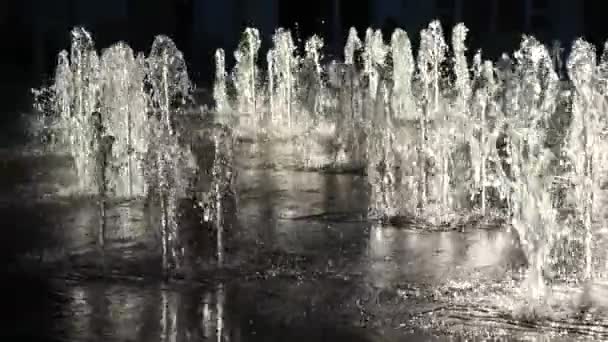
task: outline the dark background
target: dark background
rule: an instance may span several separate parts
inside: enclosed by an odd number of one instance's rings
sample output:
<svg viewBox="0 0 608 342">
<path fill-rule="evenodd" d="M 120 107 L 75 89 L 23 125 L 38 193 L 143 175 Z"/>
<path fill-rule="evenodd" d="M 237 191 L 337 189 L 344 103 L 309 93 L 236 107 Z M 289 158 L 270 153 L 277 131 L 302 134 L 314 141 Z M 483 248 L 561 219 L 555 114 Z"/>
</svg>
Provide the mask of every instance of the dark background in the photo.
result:
<svg viewBox="0 0 608 342">
<path fill-rule="evenodd" d="M 165 34 L 173 38 L 184 53 L 189 64 L 191 76 L 199 87 L 209 87 L 213 74 L 213 51 L 219 47 L 226 49 L 230 68 L 233 51 L 238 41 L 240 31 L 247 26 L 259 27 L 264 40 L 263 49 L 269 48 L 271 33 L 279 26 L 291 28 L 297 38 L 302 40 L 315 33 L 326 39 L 327 55 L 340 57 L 348 28 L 356 26 L 362 37 L 367 26 L 385 29 L 387 33 L 397 26 L 404 28 L 415 43 L 419 30 L 435 18 L 441 19 L 448 38 L 453 23 L 463 21 L 471 30 L 468 45 L 471 53 L 482 47 L 485 56 L 495 58 L 502 52 L 510 52 L 517 48 L 522 33 L 532 33 L 547 44 L 559 39 L 567 48 L 575 38 L 583 36 L 600 47 L 608 36 L 608 28 L 603 19 L 608 1 L 602 0 L 312 0 L 305 1 L 283 0 L 28 0 L 2 0 L 0 4 L 0 38 L 2 42 L 0 89 L 4 98 L 1 105 L 4 121 L 17 111 L 27 111 L 29 104 L 29 88 L 43 84 L 51 79 L 58 51 L 69 48 L 69 32 L 72 27 L 80 25 L 92 32 L 98 48 L 102 49 L 118 41 L 126 41 L 137 51 L 147 52 L 156 34 Z"/>
</svg>

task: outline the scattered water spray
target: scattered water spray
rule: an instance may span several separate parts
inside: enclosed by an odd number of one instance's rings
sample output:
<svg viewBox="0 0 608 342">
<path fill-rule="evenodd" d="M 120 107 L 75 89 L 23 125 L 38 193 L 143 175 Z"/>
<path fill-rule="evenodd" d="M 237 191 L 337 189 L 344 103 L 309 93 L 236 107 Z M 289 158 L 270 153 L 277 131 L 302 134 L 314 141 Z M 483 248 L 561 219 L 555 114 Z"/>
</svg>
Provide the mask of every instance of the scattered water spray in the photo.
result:
<svg viewBox="0 0 608 342">
<path fill-rule="evenodd" d="M 101 75 L 100 108 L 104 129 L 115 138 L 111 153 L 114 161 L 111 170 L 114 174 L 110 177 L 108 186 L 112 188 L 115 196 L 128 198 L 144 196 L 146 192 L 143 168 L 143 162 L 148 148 L 149 132 L 144 128 L 148 127 L 146 114 L 148 103 L 144 89 L 145 67 L 141 57 L 137 58 L 129 47 L 123 43 L 119 43 L 104 51 L 101 58 Z"/>
<path fill-rule="evenodd" d="M 79 28 L 72 31 L 73 42 L 70 53 L 60 52 L 54 85 L 50 88 L 53 93 L 53 115 L 59 135 L 57 148 L 66 144 L 74 161 L 81 192 L 99 195 L 101 204 L 101 224 L 99 242 L 102 247 L 105 243 L 105 212 L 108 198 L 145 198 L 153 205 L 158 205 L 162 214 L 161 225 L 163 268 L 167 272 L 174 268 L 179 268 L 181 250 L 178 243 L 178 210 L 180 201 L 187 197 L 187 189 L 197 168 L 192 153 L 177 131 L 175 114 L 180 112 L 179 108 L 190 99 L 191 86 L 182 54 L 168 37 L 162 36 L 157 37 L 147 58 L 142 54 L 136 55 L 125 43 L 118 43 L 103 51 L 101 58 L 97 57 L 92 38 L 88 32 Z"/>
<path fill-rule="evenodd" d="M 413 94 L 412 83 L 415 70 L 414 58 L 412 53 L 410 40 L 406 32 L 400 29 L 396 29 L 393 34 L 391 40 L 392 71 L 393 89 L 392 94 L 393 98 L 391 102 L 393 106 L 393 111 L 395 118 L 406 120 L 415 120 L 417 117 L 415 100 Z"/>
<path fill-rule="evenodd" d="M 190 95 L 190 84 L 184 59 L 175 45 L 168 37 L 160 36 L 154 40 L 150 55 L 147 60 L 148 70 L 147 80 L 151 88 L 151 107 L 152 133 L 156 138 L 155 146 L 150 149 L 151 157 L 151 163 L 147 168 L 151 175 L 149 188 L 155 189 L 161 209 L 161 228 L 163 267 L 165 271 L 180 267 L 182 251 L 178 242 L 178 214 L 179 200 L 187 197 L 187 190 L 196 168 L 194 157 L 190 149 L 181 146 L 178 133 L 174 127 L 176 122 L 173 116 L 177 111 L 179 105 L 183 104 Z"/>
<path fill-rule="evenodd" d="M 233 71 L 232 76 L 235 87 L 237 93 L 236 98 L 236 107 L 239 113 L 249 115 L 254 117 L 255 122 L 259 121 L 258 117 L 262 114 L 258 109 L 257 93 L 256 89 L 258 85 L 258 71 L 257 62 L 258 54 L 261 44 L 258 29 L 248 28 L 244 32 L 238 49 L 235 53 L 236 64 Z"/>
<path fill-rule="evenodd" d="M 598 65 L 593 47 L 582 39 L 575 42 L 567 66 L 569 80 L 561 79 L 558 56 L 532 37 L 525 37 L 512 59 L 506 55 L 495 64 L 476 54 L 470 67 L 466 57 L 466 27 L 460 23 L 452 30 L 453 70 L 446 68 L 448 48 L 439 21 L 433 21 L 422 33 L 416 61 L 406 31 L 395 30 L 389 46 L 385 46 L 381 32 L 367 29 L 363 45 L 354 29 L 350 30 L 342 62 L 334 62 L 331 68 L 322 68 L 322 40 L 316 36 L 308 40 L 301 58 L 289 31 L 278 29 L 274 37 L 274 46 L 267 56 L 267 84 L 262 84 L 258 66 L 258 54 L 261 44 L 258 30 L 247 28 L 235 53 L 236 65 L 227 79 L 224 51 L 216 51 L 216 83 L 213 90 L 217 113 L 233 111 L 244 118 L 235 126 L 250 126 L 256 135 L 269 121 L 269 133 L 301 134 L 310 140 L 327 127 L 333 127 L 331 146 L 334 158 L 362 165 L 371 187 L 370 213 L 375 217 L 390 218 L 403 215 L 417 215 L 420 220 L 433 224 L 450 223 L 457 212 L 474 211 L 489 217 L 501 209 L 519 236 L 530 265 L 527 281 L 532 294 L 542 296 L 547 273 L 551 271 L 556 246 L 571 232 L 571 240 L 581 240 L 571 251 L 584 255 L 583 279 L 594 276 L 592 249 L 595 224 L 601 220 L 598 210 L 600 183 L 606 171 L 606 126 L 602 114 L 608 92 L 608 59 L 605 54 Z M 147 59 L 135 55 L 126 44 L 116 44 L 98 58 L 92 39 L 84 29 L 74 29 L 71 53 L 61 52 L 51 96 L 62 133 L 57 142 L 68 144 L 83 191 L 96 192 L 95 163 L 100 141 L 92 113 L 100 113 L 104 134 L 114 137 L 110 182 L 114 195 L 130 197 L 145 195 L 159 203 L 162 211 L 163 267 L 167 270 L 180 265 L 177 213 L 179 199 L 184 197 L 195 167 L 192 155 L 175 127 L 179 107 L 190 97 L 190 85 L 183 57 L 168 37 L 158 36 Z M 219 265 L 224 262 L 224 196 L 231 191 L 233 172 L 226 161 L 232 159 L 232 134 L 217 130 L 214 134 L 215 158 L 208 218 L 216 223 Z M 560 108 L 559 101 L 565 82 L 573 89 L 567 96 L 573 108 Z M 550 142 L 556 128 L 569 131 L 560 145 Z M 554 127 L 560 110 L 569 117 L 568 127 Z M 566 190 L 563 203 L 555 200 L 556 184 Z M 563 214 L 570 207 L 575 209 L 566 220 Z M 226 89 L 235 89 L 235 94 L 229 94 Z"/>
<path fill-rule="evenodd" d="M 215 62 L 216 70 L 214 88 L 213 92 L 213 96 L 215 101 L 216 111 L 219 113 L 230 112 L 230 105 L 228 99 L 226 87 L 226 78 L 225 53 L 223 49 L 217 49 L 215 55 Z"/>
<path fill-rule="evenodd" d="M 272 52 L 269 53 L 272 68 L 269 68 L 269 92 L 271 95 L 271 118 L 273 123 L 291 129 L 295 123 L 295 119 L 294 115 L 297 111 L 296 82 L 296 76 L 299 65 L 299 59 L 295 53 L 296 48 L 289 30 L 278 29 L 273 38 L 274 46 Z"/>
<path fill-rule="evenodd" d="M 603 99 L 597 91 L 595 75 L 597 74 L 596 54 L 595 49 L 591 44 L 578 39 L 574 44 L 567 65 L 568 71 L 573 84 L 572 119 L 566 150 L 570 168 L 570 180 L 574 185 L 574 194 L 575 207 L 584 232 L 583 234 L 585 263 L 584 277 L 588 279 L 592 277 L 592 256 L 591 251 L 594 215 L 594 202 L 600 188 L 599 175 L 603 171 L 602 158 L 602 145 L 599 140 L 604 128 L 604 121 L 601 117 L 601 103 Z"/>
</svg>

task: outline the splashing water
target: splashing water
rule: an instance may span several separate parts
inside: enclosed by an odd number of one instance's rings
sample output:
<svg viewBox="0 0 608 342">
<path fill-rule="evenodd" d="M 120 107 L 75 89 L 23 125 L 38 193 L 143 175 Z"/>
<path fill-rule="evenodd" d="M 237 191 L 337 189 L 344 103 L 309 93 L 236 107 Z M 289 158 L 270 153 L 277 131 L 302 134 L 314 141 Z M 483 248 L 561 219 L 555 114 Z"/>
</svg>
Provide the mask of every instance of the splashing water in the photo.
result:
<svg viewBox="0 0 608 342">
<path fill-rule="evenodd" d="M 112 159 L 125 165 L 114 163 L 113 168 L 113 174 L 108 179 L 115 195 L 121 197 L 143 196 L 146 192 L 144 174 L 144 160 L 150 138 L 149 134 L 146 114 L 148 102 L 144 91 L 145 63 L 143 56 L 135 56 L 132 50 L 125 43 L 119 43 L 104 51 L 101 58 L 100 76 L 102 75 L 100 95 L 100 110 L 104 115 L 105 131 L 116 138 L 112 148 Z"/>
<path fill-rule="evenodd" d="M 185 120 L 178 114 L 185 113 L 181 108 L 191 99 L 191 85 L 183 55 L 167 36 L 157 36 L 148 55 L 136 54 L 125 43 L 118 43 L 102 52 L 98 59 L 90 34 L 83 29 L 74 29 L 71 53 L 60 52 L 55 80 L 51 87 L 38 92 L 41 102 L 37 108 L 51 110 L 44 115 L 52 118 L 50 128 L 57 137 L 53 142 L 55 151 L 67 148 L 74 161 L 81 193 L 91 193 L 100 197 L 101 219 L 99 242 L 104 246 L 106 198 L 145 199 L 149 207 L 159 211 L 162 266 L 167 276 L 174 270 L 179 271 L 182 265 L 183 249 L 180 244 L 179 231 L 180 201 L 190 198 L 193 182 L 198 173 L 198 163 L 188 142 L 177 128 L 179 122 Z M 211 188 L 210 192 L 221 197 L 226 184 L 232 185 L 232 177 L 223 169 L 213 173 L 212 182 L 223 184 Z M 215 211 L 221 209 L 220 205 L 213 207 L 212 221 L 221 229 L 221 215 Z M 223 153 L 221 157 L 224 165 L 232 165 L 232 153 Z M 220 96 L 226 97 L 224 87 L 216 92 Z M 227 139 L 219 139 L 215 144 L 223 144 Z M 217 152 L 212 158 L 220 160 Z"/>
<path fill-rule="evenodd" d="M 244 32 L 238 50 L 234 53 L 236 64 L 232 73 L 232 78 L 236 91 L 236 107 L 239 113 L 248 115 L 255 128 L 263 118 L 262 112 L 259 108 L 257 99 L 258 93 L 257 88 L 259 87 L 258 83 L 259 73 L 257 65 L 257 57 L 261 44 L 258 29 L 247 28 Z"/>
<path fill-rule="evenodd" d="M 72 45 L 70 54 L 63 52 L 59 55 L 56 76 L 56 83 L 54 87 L 55 97 L 55 110 L 59 113 L 58 118 L 59 122 L 56 126 L 60 131 L 59 143 L 66 144 L 70 152 L 74 157 L 74 162 L 79 178 L 79 185 L 83 192 L 95 192 L 99 187 L 98 180 L 95 174 L 95 158 L 98 147 L 98 141 L 94 138 L 96 134 L 91 113 L 99 109 L 98 95 L 99 91 L 99 59 L 95 50 L 93 41 L 89 33 L 82 29 L 73 29 L 72 34 Z"/>
<path fill-rule="evenodd" d="M 475 216 L 485 220 L 502 219 L 517 233 L 528 262 L 527 291 L 535 298 L 545 295 L 548 281 L 586 281 L 601 274 L 592 255 L 595 231 L 604 224 L 602 182 L 606 173 L 606 121 L 602 117 L 607 90 L 608 52 L 597 62 L 594 47 L 581 39 L 575 42 L 566 65 L 568 80 L 560 74 L 559 58 L 533 37 L 523 37 L 520 50 L 495 62 L 484 60 L 480 51 L 468 62 L 466 44 L 467 28 L 461 23 L 452 29 L 451 47 L 446 43 L 442 26 L 436 20 L 420 33 L 420 46 L 415 58 L 407 32 L 397 29 L 386 45 L 381 32 L 367 29 L 363 43 L 355 29 L 350 29 L 343 60 L 324 64 L 321 38 L 312 36 L 301 56 L 288 30 L 277 29 L 266 59 L 266 74 L 257 63 L 261 42 L 259 31 L 247 27 L 235 55 L 235 66 L 228 74 L 223 50 L 217 50 L 214 95 L 217 113 L 232 113 L 238 120 L 231 129 L 237 136 L 251 138 L 255 144 L 272 138 L 294 148 L 290 150 L 305 167 L 329 168 L 352 167 L 367 174 L 370 195 L 369 218 L 392 222 L 405 217 L 430 227 L 449 226 Z M 65 145 L 73 157 L 83 192 L 97 192 L 96 165 L 100 148 L 94 113 L 101 113 L 103 133 L 114 138 L 110 156 L 115 169 L 110 172 L 107 181 L 114 196 L 149 196 L 161 207 L 164 268 L 180 267 L 177 214 L 178 200 L 184 197 L 197 166 L 175 125 L 180 106 L 189 99 L 190 85 L 183 57 L 168 37 L 157 37 L 148 58 L 136 55 L 125 44 L 118 44 L 98 56 L 89 33 L 76 28 L 71 51 L 60 53 L 51 97 L 59 124 L 57 145 Z M 234 173 L 225 161 L 232 159 L 232 133 L 214 131 L 213 194 L 207 197 L 205 218 L 217 223 L 218 264 L 223 264 L 223 197 L 229 190 Z M 318 149 L 329 155 L 323 163 L 313 155 Z"/>
<path fill-rule="evenodd" d="M 302 124 L 293 121 L 323 111 L 322 120 L 307 120 L 307 140 L 313 140 L 330 127 L 333 148 L 329 168 L 343 163 L 361 165 L 367 175 L 370 188 L 370 217 L 386 220 L 407 217 L 436 226 L 455 224 L 472 215 L 485 219 L 505 219 L 518 234 L 530 266 L 528 278 L 529 290 L 534 296 L 541 296 L 548 278 L 572 277 L 573 264 L 583 265 L 579 273 L 584 280 L 593 276 L 593 232 L 603 219 L 598 211 L 605 161 L 605 120 L 599 118 L 606 94 L 606 58 L 597 66 L 593 46 L 581 40 L 575 42 L 567 66 L 570 82 L 561 76 L 559 48 L 550 50 L 532 37 L 523 37 L 520 49 L 511 56 L 505 55 L 495 63 L 484 59 L 479 51 L 469 65 L 466 55 L 467 28 L 461 23 L 452 29 L 452 59 L 448 61 L 448 48 L 440 22 L 434 21 L 420 33 L 420 47 L 415 60 L 408 34 L 400 28 L 394 31 L 387 47 L 380 31 L 367 29 L 363 44 L 354 28 L 349 31 L 342 62 L 332 62 L 324 69 L 318 56 L 322 45 L 311 40 L 300 58 L 287 30 L 278 29 L 273 40 L 275 46 L 268 54 L 267 92 L 258 81 L 256 58 L 259 39 L 252 29 L 246 30 L 239 49 L 233 78 L 238 96 L 224 100 L 246 115 L 258 111 L 258 127 L 263 123 L 261 114 L 267 111 L 275 124 L 273 130 L 299 134 Z M 293 149 L 309 167 L 313 148 Z M 315 106 L 306 106 L 298 94 L 313 93 Z M 219 70 L 216 88 L 223 88 L 228 81 Z M 571 259 L 574 254 L 583 256 L 580 263 Z M 268 111 L 259 106 L 268 102 Z"/>
<path fill-rule="evenodd" d="M 219 113 L 223 113 L 230 112 L 230 106 L 228 100 L 226 85 L 225 54 L 224 50 L 218 49 L 215 54 L 216 70 L 216 74 L 213 95 L 214 98 L 216 111 Z"/>
<path fill-rule="evenodd" d="M 273 124 L 277 124 L 281 126 L 285 126 L 290 130 L 294 125 L 297 119 L 292 115 L 295 111 L 296 83 L 295 73 L 298 63 L 297 57 L 294 55 L 295 51 L 295 46 L 293 40 L 289 31 L 278 29 L 274 36 L 274 49 L 269 52 L 271 67 L 268 68 L 270 113 L 270 119 Z"/>
<path fill-rule="evenodd" d="M 186 197 L 189 184 L 196 171 L 196 164 L 191 150 L 183 148 L 179 140 L 179 133 L 175 128 L 175 122 L 173 115 L 180 104 L 184 104 L 189 97 L 189 93 L 191 88 L 184 59 L 174 43 L 167 36 L 158 36 L 153 43 L 150 55 L 147 60 L 148 70 L 147 80 L 151 89 L 151 101 L 150 109 L 152 116 L 152 132 L 156 138 L 155 146 L 149 150 L 150 165 L 145 169 L 149 172 L 150 188 L 155 190 L 155 194 L 161 210 L 161 232 L 163 267 L 167 270 L 172 267 L 179 270 L 182 250 L 179 245 L 177 220 L 178 216 L 179 200 Z"/>
</svg>

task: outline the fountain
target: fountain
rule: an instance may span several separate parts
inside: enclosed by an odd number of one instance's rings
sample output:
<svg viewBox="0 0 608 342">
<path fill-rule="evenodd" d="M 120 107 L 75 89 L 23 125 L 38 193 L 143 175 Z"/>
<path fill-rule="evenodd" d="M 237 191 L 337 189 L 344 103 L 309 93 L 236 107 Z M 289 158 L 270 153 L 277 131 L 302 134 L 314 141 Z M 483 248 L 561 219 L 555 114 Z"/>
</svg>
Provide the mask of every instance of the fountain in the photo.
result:
<svg viewBox="0 0 608 342">
<path fill-rule="evenodd" d="M 145 169 L 148 173 L 151 200 L 158 205 L 161 213 L 161 233 L 163 264 L 166 270 L 170 268 L 180 269 L 182 248 L 179 244 L 178 227 L 178 216 L 179 200 L 187 197 L 188 186 L 196 173 L 196 165 L 191 149 L 181 147 L 179 132 L 175 130 L 175 120 L 173 116 L 176 112 L 177 107 L 189 97 L 190 85 L 184 60 L 172 41 L 167 36 L 158 36 L 153 43 L 151 51 L 147 61 L 149 70 L 147 77 L 151 94 L 150 98 L 151 134 L 157 138 L 148 150 L 148 163 Z"/>
<path fill-rule="evenodd" d="M 118 201 L 144 201 L 149 210 L 160 212 L 158 220 L 163 269 L 166 275 L 181 268 L 183 248 L 180 244 L 179 231 L 180 208 L 191 196 L 201 161 L 196 158 L 184 132 L 176 128 L 188 117 L 181 108 L 190 98 L 191 86 L 182 54 L 167 36 L 157 36 L 148 55 L 136 54 L 124 43 L 118 43 L 104 50 L 99 59 L 91 36 L 85 29 L 77 28 L 72 31 L 72 52 L 60 52 L 54 85 L 37 93 L 44 102 L 37 107 L 53 110 L 43 115 L 53 118 L 48 126 L 56 136 L 54 150 L 67 149 L 73 160 L 78 178 L 78 193 L 97 196 L 100 210 L 99 245 L 103 250 L 106 244 L 106 212 L 109 206 Z M 233 161 L 230 153 L 224 153 L 222 145 L 229 141 L 230 131 L 225 131 L 222 137 L 211 138 L 216 154 L 200 158 L 209 158 L 222 165 L 214 168 L 211 182 L 217 185 L 208 188 L 214 203 L 220 203 L 226 187 L 231 187 L 232 177 L 227 170 Z M 221 240 L 222 219 L 218 205 L 212 205 L 212 217 L 207 217 L 206 221 L 213 222 L 218 233 L 218 245 Z"/>
<path fill-rule="evenodd" d="M 572 115 L 572 121 L 565 152 L 569 163 L 569 179 L 574 187 L 573 199 L 577 217 L 573 223 L 582 226 L 583 232 L 585 264 L 584 277 L 588 279 L 592 277 L 592 267 L 593 263 L 591 250 L 593 229 L 594 211 L 596 212 L 601 194 L 600 174 L 605 172 L 605 158 L 603 150 L 605 150 L 605 141 L 601 141 L 601 133 L 604 129 L 604 121 L 601 116 L 605 94 L 605 90 L 600 88 L 598 83 L 604 81 L 598 73 L 594 47 L 581 40 L 577 40 L 573 46 L 572 52 L 567 64 L 568 71 L 573 84 Z"/>
<path fill-rule="evenodd" d="M 217 267 L 227 266 L 226 235 L 229 230 L 228 215 L 235 216 L 226 199 L 236 197 L 234 153 L 258 154 L 275 145 L 270 158 L 276 168 L 314 171 L 355 172 L 366 177 L 369 203 L 366 220 L 376 223 L 374 230 L 381 245 L 382 225 L 415 227 L 430 231 L 504 226 L 514 233 L 527 262 L 522 287 L 529 298 L 539 300 L 549 295 L 552 284 L 589 282 L 603 274 L 593 253 L 598 231 L 604 224 L 602 188 L 606 170 L 606 122 L 601 115 L 607 94 L 608 51 L 597 61 L 594 47 L 582 39 L 575 42 L 566 64 L 567 75 L 562 75 L 558 47 L 553 52 L 533 37 L 523 36 L 519 50 L 496 61 L 485 60 L 480 50 L 469 61 L 466 46 L 468 30 L 462 23 L 452 28 L 451 47 L 447 44 L 441 24 L 436 20 L 420 33 L 420 48 L 415 54 L 407 32 L 395 29 L 387 45 L 380 30 L 367 29 L 363 43 L 354 27 L 349 33 L 342 61 L 324 61 L 322 39 L 314 35 L 306 42 L 304 51 L 298 51 L 289 30 L 277 29 L 263 66 L 259 61 L 260 33 L 247 27 L 235 54 L 235 65 L 229 73 L 224 50 L 215 51 L 214 113 L 185 113 L 183 107 L 190 99 L 191 86 L 182 54 L 168 37 L 158 36 L 148 56 L 136 54 L 122 42 L 97 55 L 91 36 L 83 29 L 74 29 L 72 51 L 59 54 L 55 85 L 40 94 L 51 94 L 57 129 L 57 147 L 66 147 L 73 158 L 81 192 L 101 197 L 102 219 L 109 198 L 144 199 L 159 216 L 163 269 L 167 275 L 184 267 L 184 247 L 180 242 L 180 209 L 185 199 L 193 199 L 205 223 L 212 222 Z M 183 123 L 193 117 L 212 121 L 204 129 Z M 206 155 L 199 151 L 200 135 L 207 139 Z M 100 245 L 104 246 L 104 228 L 100 228 Z M 229 117 L 230 125 L 216 123 Z M 236 142 L 253 148 L 240 149 Z M 199 166 L 205 158 L 206 168 Z"/>
<path fill-rule="evenodd" d="M 335 167 L 340 161 L 363 165 L 370 187 L 370 218 L 391 222 L 418 222 L 430 227 L 465 224 L 466 220 L 506 222 L 517 232 L 530 265 L 529 281 L 532 292 L 541 293 L 550 268 L 565 269 L 562 260 L 566 253 L 581 253 L 584 266 L 583 279 L 592 277 L 592 251 L 594 225 L 599 218 L 594 209 L 598 204 L 600 181 L 604 166 L 602 123 L 599 114 L 606 88 L 602 78 L 605 60 L 597 67 L 593 48 L 582 40 L 575 43 L 567 65 L 572 87 L 570 94 L 565 92 L 567 81 L 560 77 L 558 49 L 555 44 L 552 52 L 532 37 L 523 37 L 520 50 L 511 58 L 506 55 L 496 63 L 484 60 L 480 52 L 476 53 L 470 67 L 466 57 L 466 37 L 469 30 L 461 23 L 452 30 L 452 68 L 446 70 L 448 49 L 440 23 L 434 20 L 420 35 L 420 48 L 415 61 L 407 33 L 399 29 L 392 34 L 390 45 L 385 45 L 381 32 L 368 29 L 362 44 L 355 29 L 351 29 L 345 48 L 343 62 L 333 62 L 328 83 L 320 82 L 329 71 L 320 67 L 319 50 L 322 46 L 315 38 L 306 44 L 305 58 L 299 58 L 288 31 L 277 29 L 273 40 L 275 47 L 267 54 L 268 85 L 259 84 L 256 53 L 260 42 L 255 30 L 247 29 L 239 49 L 233 79 L 237 97 L 225 96 L 228 81 L 221 70 L 216 71 L 217 109 L 238 108 L 235 115 L 257 113 L 257 127 L 261 127 L 265 102 L 274 131 L 300 132 L 293 121 L 324 110 L 323 120 L 307 120 L 307 140 L 319 139 L 314 133 L 332 127 L 332 143 L 343 152 L 330 154 L 332 161 L 317 168 Z M 310 83 L 316 86 L 316 94 L 308 112 L 297 94 L 306 92 Z M 313 158 L 309 148 L 291 150 L 305 163 Z M 218 67 L 225 68 L 223 58 L 218 54 Z M 572 116 L 571 123 L 562 121 L 563 114 Z M 572 101 L 572 111 L 561 103 Z M 575 207 L 566 216 L 567 207 Z"/>
<path fill-rule="evenodd" d="M 257 65 L 257 57 L 261 42 L 259 36 L 259 30 L 249 28 L 244 31 L 238 50 L 234 53 L 236 64 L 232 73 L 232 78 L 236 92 L 236 102 L 234 107 L 240 114 L 249 116 L 248 122 L 254 125 L 251 127 L 258 127 L 258 123 L 262 118 L 263 111 L 259 110 L 258 95 L 259 73 Z"/>
<path fill-rule="evenodd" d="M 226 80 L 225 61 L 225 53 L 223 49 L 218 49 L 215 54 L 216 70 L 215 84 L 214 85 L 213 96 L 215 103 L 215 108 L 216 112 L 221 113 L 229 112 L 230 110 L 229 104 L 227 98 Z"/>
<path fill-rule="evenodd" d="M 269 107 L 270 111 L 270 119 L 273 124 L 291 129 L 296 122 L 294 105 L 296 104 L 296 81 L 295 74 L 299 63 L 295 54 L 295 46 L 293 40 L 289 31 L 278 29 L 274 36 L 274 49 L 268 52 L 269 57 L 268 80 Z"/>
<path fill-rule="evenodd" d="M 145 195 L 146 189 L 143 160 L 148 148 L 149 137 L 150 132 L 146 129 L 148 120 L 146 113 L 148 102 L 144 89 L 145 67 L 145 61 L 143 55 L 136 56 L 130 48 L 125 43 L 119 43 L 102 52 L 100 72 L 102 76 L 99 94 L 99 102 L 100 110 L 103 114 L 103 123 L 107 132 L 117 139 L 112 147 L 112 158 L 125 164 L 113 164 L 113 170 L 116 174 L 109 177 L 109 182 L 115 196 L 131 198 Z"/>
</svg>

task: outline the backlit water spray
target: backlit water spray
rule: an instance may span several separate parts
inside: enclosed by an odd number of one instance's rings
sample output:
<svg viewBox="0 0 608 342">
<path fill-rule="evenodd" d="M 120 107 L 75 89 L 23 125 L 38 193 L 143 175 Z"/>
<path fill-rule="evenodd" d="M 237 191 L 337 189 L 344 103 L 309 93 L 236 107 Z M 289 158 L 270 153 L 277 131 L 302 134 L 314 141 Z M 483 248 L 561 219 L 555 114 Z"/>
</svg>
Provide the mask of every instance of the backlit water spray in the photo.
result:
<svg viewBox="0 0 608 342">
<path fill-rule="evenodd" d="M 159 226 L 162 266 L 166 275 L 181 269 L 184 249 L 180 242 L 180 209 L 193 191 L 192 184 L 198 173 L 198 162 L 193 154 L 191 145 L 178 128 L 180 122 L 186 120 L 184 105 L 191 100 L 191 86 L 183 56 L 169 37 L 159 36 L 155 39 L 149 55 L 137 54 L 126 44 L 118 43 L 102 51 L 100 59 L 97 54 L 91 35 L 82 28 L 73 29 L 71 50 L 59 53 L 55 82 L 51 87 L 38 92 L 39 107 L 51 111 L 45 114 L 52 119 L 47 128 L 52 131 L 54 150 L 66 150 L 71 155 L 78 180 L 78 193 L 97 197 L 100 205 L 99 245 L 103 248 L 106 244 L 106 217 L 107 207 L 124 200 L 135 203 L 143 200 L 151 211 L 160 213 L 158 222 L 152 222 L 152 228 Z M 227 184 L 223 179 L 213 179 L 225 176 L 223 169 L 213 174 L 212 183 Z M 231 152 L 221 156 L 223 165 L 232 165 Z M 221 197 L 223 188 L 219 185 L 209 191 Z M 221 217 L 214 213 L 213 221 L 221 231 Z M 213 138 L 213 143 L 221 150 L 225 140 Z M 221 158 L 217 153 L 203 158 Z M 217 92 L 226 93 L 221 87 Z"/>
<path fill-rule="evenodd" d="M 343 62 L 334 61 L 326 68 L 318 68 L 329 82 L 320 84 L 316 103 L 323 103 L 324 123 L 314 120 L 308 122 L 307 136 L 312 140 L 330 121 L 334 130 L 331 145 L 348 152 L 351 158 L 344 158 L 345 152 L 332 154 L 333 161 L 321 167 L 331 167 L 346 159 L 353 166 L 362 164 L 370 186 L 370 218 L 393 222 L 416 222 L 430 228 L 464 224 L 468 222 L 505 222 L 516 231 L 530 265 L 526 282 L 533 297 L 542 296 L 549 274 L 559 274 L 558 279 L 566 277 L 565 269 L 577 263 L 582 267 L 581 280 L 594 275 L 592 250 L 594 226 L 601 218 L 595 211 L 605 157 L 601 148 L 605 142 L 603 123 L 599 116 L 607 88 L 601 75 L 602 65 L 598 66 L 591 45 L 581 40 L 575 43 L 567 64 L 570 80 L 561 79 L 555 61 L 561 60 L 533 37 L 523 37 L 520 49 L 496 62 L 485 60 L 479 51 L 470 62 L 466 56 L 467 29 L 462 23 L 453 27 L 450 52 L 440 22 L 434 21 L 420 33 L 420 46 L 415 60 L 408 34 L 398 28 L 390 38 L 390 45 L 385 45 L 381 31 L 367 30 L 363 44 L 356 30 L 351 29 L 345 46 Z M 275 47 L 267 55 L 268 78 L 265 85 L 256 77 L 258 36 L 247 28 L 237 54 L 237 64 L 233 72 L 237 97 L 221 96 L 220 109 L 230 106 L 250 117 L 252 103 L 268 105 L 268 112 L 276 131 L 299 131 L 293 122 L 304 118 L 301 94 L 308 89 L 310 69 L 304 61 L 312 59 L 309 44 L 302 59 L 290 39 L 289 31 L 278 29 L 273 40 Z M 219 70 L 216 89 L 223 89 L 229 81 Z M 579 263 L 571 258 L 565 263 L 566 254 L 584 256 Z M 294 153 L 314 153 L 309 149 L 296 149 Z M 261 125 L 264 110 L 259 110 L 258 119 Z M 305 155 L 299 158 L 308 162 L 313 156 Z"/>
<path fill-rule="evenodd" d="M 517 235 L 528 262 L 525 284 L 533 298 L 544 297 L 549 282 L 589 280 L 601 272 L 594 268 L 593 244 L 596 231 L 603 223 L 601 187 L 606 171 L 604 106 L 606 95 L 606 57 L 597 62 L 594 48 L 582 39 L 575 42 L 567 62 L 568 79 L 561 77 L 554 62 L 560 60 L 534 37 L 523 37 L 519 50 L 495 62 L 486 60 L 480 51 L 469 61 L 466 52 L 467 29 L 461 23 L 452 29 L 451 47 L 446 42 L 441 24 L 436 20 L 420 33 L 420 47 L 414 54 L 408 33 L 398 29 L 389 37 L 383 37 L 381 31 L 368 29 L 362 42 L 357 31 L 351 28 L 344 51 L 344 61 L 323 61 L 321 38 L 312 37 L 300 52 L 288 30 L 276 29 L 267 58 L 258 58 L 262 40 L 257 29 L 247 28 L 234 55 L 236 63 L 229 73 L 224 50 L 217 50 L 214 95 L 217 115 L 229 115 L 237 119 L 229 131 L 213 130 L 214 158 L 211 194 L 206 194 L 205 217 L 217 223 L 217 258 L 220 265 L 225 262 L 223 196 L 229 193 L 233 170 L 224 162 L 232 160 L 234 138 L 247 138 L 254 146 L 274 139 L 295 157 L 295 167 L 339 170 L 344 167 L 366 175 L 369 188 L 369 219 L 392 223 L 407 223 L 431 229 L 480 224 L 506 223 Z M 103 197 L 145 197 L 160 207 L 163 265 L 166 270 L 180 267 L 178 207 L 198 169 L 192 152 L 175 123 L 180 120 L 180 110 L 191 89 L 183 57 L 168 37 L 157 37 L 149 56 L 137 55 L 125 44 L 118 44 L 97 55 L 91 36 L 83 29 L 75 29 L 71 51 L 60 53 L 52 96 L 59 128 L 57 142 L 64 145 L 73 157 L 81 192 L 99 194 L 100 137 L 111 137 L 110 155 Z M 101 116 L 101 129 L 95 120 Z"/>
</svg>

